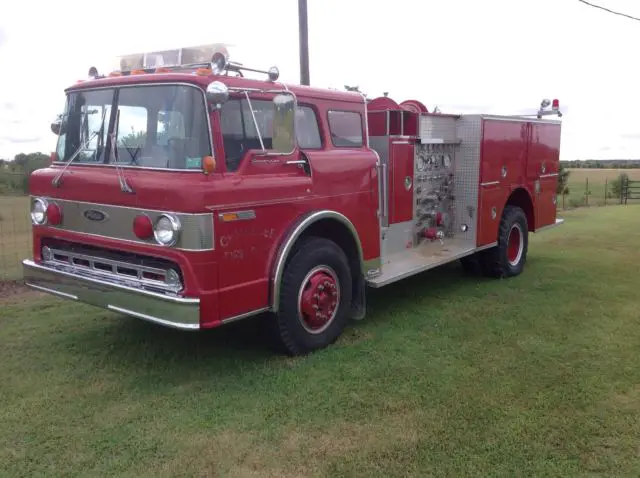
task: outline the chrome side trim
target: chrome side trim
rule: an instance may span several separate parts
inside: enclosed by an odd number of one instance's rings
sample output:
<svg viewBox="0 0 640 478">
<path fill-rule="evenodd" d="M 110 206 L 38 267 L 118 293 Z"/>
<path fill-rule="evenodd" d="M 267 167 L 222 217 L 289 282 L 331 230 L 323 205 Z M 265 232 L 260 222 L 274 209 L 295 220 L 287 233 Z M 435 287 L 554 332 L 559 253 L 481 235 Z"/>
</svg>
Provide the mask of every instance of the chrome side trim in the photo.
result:
<svg viewBox="0 0 640 478">
<path fill-rule="evenodd" d="M 43 198 L 50 202 L 54 202 L 62 209 L 63 215 L 62 223 L 56 226 L 48 225 L 46 227 L 111 239 L 116 239 L 163 248 L 170 247 L 159 244 L 153 237 L 145 240 L 137 238 L 133 231 L 133 222 L 136 215 L 145 214 L 155 223 L 162 214 L 170 213 L 176 216 L 182 225 L 182 230 L 178 241 L 174 248 L 189 251 L 209 251 L 214 249 L 214 226 L 213 213 L 188 213 L 143 209 L 133 207 L 77 201 L 63 200 L 52 198 Z M 105 219 L 101 221 L 93 221 L 84 216 L 88 210 L 97 210 L 105 215 Z"/>
<path fill-rule="evenodd" d="M 560 174 L 556 173 L 549 173 L 547 174 L 543 174 L 539 176 L 541 178 L 545 178 L 556 177 Z"/>
<path fill-rule="evenodd" d="M 366 95 L 364 93 L 360 92 L 360 94 L 363 100 L 364 104 L 364 109 L 365 131 L 365 144 L 368 149 L 369 147 L 369 135 L 368 114 L 368 103 Z"/>
<path fill-rule="evenodd" d="M 133 288 L 125 285 L 50 268 L 30 260 L 22 260 L 24 281 L 28 287 L 63 298 L 77 301 L 105 309 L 111 310 L 173 328 L 185 330 L 196 330 L 200 328 L 200 300 L 196 298 L 187 298 L 156 293 Z"/>
<path fill-rule="evenodd" d="M 482 186 L 482 187 L 496 185 L 500 184 L 500 181 L 492 181 L 490 182 L 484 182 L 479 185 Z"/>
<path fill-rule="evenodd" d="M 296 241 L 309 226 L 318 221 L 324 219 L 333 219 L 338 221 L 345 225 L 350 231 L 358 249 L 359 261 L 363 275 L 367 272 L 364 267 L 363 254 L 362 246 L 356 229 L 350 220 L 342 214 L 335 211 L 325 210 L 312 213 L 305 218 L 294 228 L 285 241 L 278 254 L 273 275 L 271 287 L 271 304 L 269 309 L 274 312 L 278 312 L 279 306 L 279 299 L 280 288 L 286 260 L 294 246 Z"/>
<path fill-rule="evenodd" d="M 262 313 L 269 311 L 269 307 L 266 307 L 254 310 L 241 314 L 224 319 L 221 320 L 221 323 L 225 325 L 234 322 L 249 318 Z"/>
<path fill-rule="evenodd" d="M 556 218 L 555 223 L 553 224 L 547 225 L 536 229 L 535 232 L 541 232 L 561 225 L 564 223 L 564 219 L 560 218 Z"/>
</svg>

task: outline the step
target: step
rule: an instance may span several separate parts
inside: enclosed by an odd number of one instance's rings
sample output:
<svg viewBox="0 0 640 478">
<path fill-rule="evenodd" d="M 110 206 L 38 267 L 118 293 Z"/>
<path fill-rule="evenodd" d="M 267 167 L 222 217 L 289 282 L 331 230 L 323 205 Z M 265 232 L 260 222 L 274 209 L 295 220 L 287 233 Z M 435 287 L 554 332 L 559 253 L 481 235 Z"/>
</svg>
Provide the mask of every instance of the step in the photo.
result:
<svg viewBox="0 0 640 478">
<path fill-rule="evenodd" d="M 438 240 L 433 243 L 422 245 L 412 249 L 390 255 L 382 260 L 381 269 L 381 275 L 367 280 L 368 286 L 378 288 L 408 277 L 456 260 L 476 252 L 476 248 L 467 241 L 451 242 L 442 245 Z"/>
</svg>

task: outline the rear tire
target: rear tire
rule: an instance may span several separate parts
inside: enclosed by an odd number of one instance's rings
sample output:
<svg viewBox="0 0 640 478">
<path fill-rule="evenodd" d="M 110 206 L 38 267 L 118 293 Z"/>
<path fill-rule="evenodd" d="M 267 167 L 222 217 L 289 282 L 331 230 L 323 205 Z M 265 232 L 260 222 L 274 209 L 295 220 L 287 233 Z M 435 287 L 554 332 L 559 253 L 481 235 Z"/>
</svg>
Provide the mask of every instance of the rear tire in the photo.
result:
<svg viewBox="0 0 640 478">
<path fill-rule="evenodd" d="M 290 355 L 303 355 L 328 346 L 336 341 L 345 328 L 352 299 L 352 278 L 348 260 L 343 250 L 332 241 L 322 238 L 313 237 L 305 240 L 297 249 L 284 270 L 280 291 L 279 304 L 279 312 L 272 317 L 272 334 L 278 349 Z"/>
<path fill-rule="evenodd" d="M 498 242 L 497 246 L 484 252 L 482 260 L 482 265 L 484 274 L 490 277 L 501 278 L 511 277 L 519 275 L 522 271 L 525 265 L 528 251 L 528 225 L 526 216 L 524 212 L 521 208 L 514 206 L 506 206 L 502 216 L 498 232 Z"/>
</svg>

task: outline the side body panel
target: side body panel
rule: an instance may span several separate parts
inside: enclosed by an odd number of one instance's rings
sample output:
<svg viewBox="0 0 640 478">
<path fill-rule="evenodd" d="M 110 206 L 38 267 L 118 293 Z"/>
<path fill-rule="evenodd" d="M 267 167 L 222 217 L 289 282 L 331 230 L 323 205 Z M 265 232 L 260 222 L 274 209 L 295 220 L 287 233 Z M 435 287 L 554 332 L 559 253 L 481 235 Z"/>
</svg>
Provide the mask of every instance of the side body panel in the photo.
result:
<svg viewBox="0 0 640 478">
<path fill-rule="evenodd" d="M 561 134 L 560 124 L 554 124 L 532 123 L 531 127 L 529 151 L 527 163 L 527 178 L 534 181 L 536 225 L 536 229 L 555 224 L 557 211 L 557 185 L 559 165 L 559 154 Z M 535 184 L 536 180 L 538 183 L 537 190 Z"/>
<path fill-rule="evenodd" d="M 519 186 L 526 185 L 528 181 L 525 176 L 528 150 L 528 125 L 524 120 L 498 119 L 483 119 L 481 147 L 480 186 L 479 204 L 480 208 L 477 245 L 482 246 L 495 242 L 497 238 L 499 223 L 506 202 L 512 190 Z"/>
</svg>

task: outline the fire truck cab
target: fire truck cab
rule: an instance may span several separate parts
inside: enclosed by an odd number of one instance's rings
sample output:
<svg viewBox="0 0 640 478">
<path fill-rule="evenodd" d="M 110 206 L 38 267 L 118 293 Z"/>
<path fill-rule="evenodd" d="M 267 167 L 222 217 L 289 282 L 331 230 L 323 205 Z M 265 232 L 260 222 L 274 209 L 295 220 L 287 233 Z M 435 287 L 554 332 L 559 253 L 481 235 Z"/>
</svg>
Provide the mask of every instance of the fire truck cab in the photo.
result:
<svg viewBox="0 0 640 478">
<path fill-rule="evenodd" d="M 257 315 L 282 351 L 295 356 L 325 347 L 337 340 L 349 318 L 362 319 L 366 311 L 366 289 L 381 287 L 452 261 L 460 261 L 467 271 L 497 277 L 520 275 L 526 262 L 529 234 L 562 223 L 555 217 L 561 122 L 542 118 L 551 114 L 560 115 L 557 101 L 543 101 L 536 117 L 432 114 L 416 99 L 397 103 L 385 96 L 369 100 L 359 93 L 279 83 L 277 67 L 262 72 L 231 62 L 224 45 L 204 46 L 122 56 L 116 71 L 102 76 L 92 67 L 89 79 L 68 87 L 65 111 L 51 126 L 59 141 L 50 166 L 31 174 L 33 257 L 23 261 L 25 283 L 34 289 L 184 331 L 211 328 Z M 263 73 L 267 79 L 245 78 L 247 72 Z"/>
</svg>

